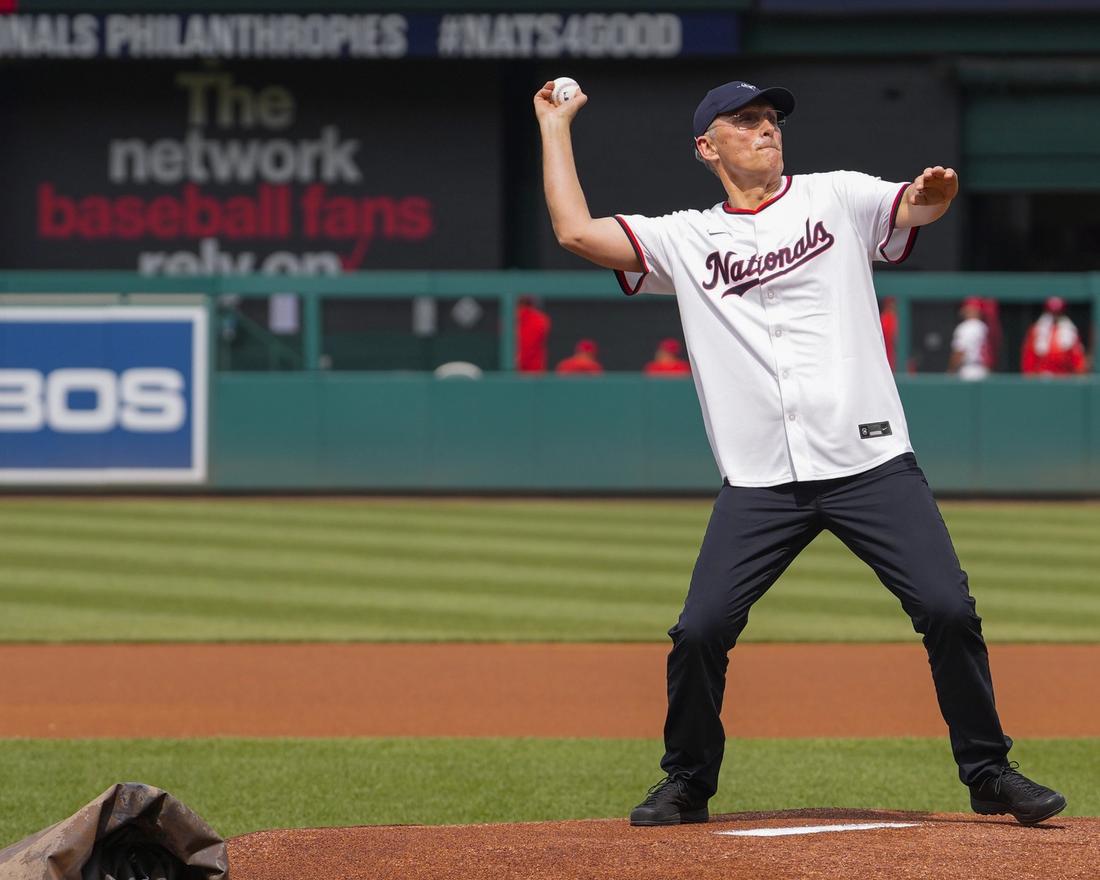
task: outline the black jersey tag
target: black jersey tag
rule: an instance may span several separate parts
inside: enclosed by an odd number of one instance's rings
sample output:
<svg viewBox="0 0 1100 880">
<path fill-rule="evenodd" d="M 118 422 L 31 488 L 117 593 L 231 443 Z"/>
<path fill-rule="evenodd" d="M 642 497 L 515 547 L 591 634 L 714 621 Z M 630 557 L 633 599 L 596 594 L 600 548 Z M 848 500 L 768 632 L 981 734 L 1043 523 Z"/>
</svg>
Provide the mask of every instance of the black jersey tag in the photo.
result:
<svg viewBox="0 0 1100 880">
<path fill-rule="evenodd" d="M 861 439 L 867 439 L 882 436 L 888 436 L 892 434 L 890 424 L 887 420 L 882 422 L 859 424 L 859 431 Z"/>
</svg>

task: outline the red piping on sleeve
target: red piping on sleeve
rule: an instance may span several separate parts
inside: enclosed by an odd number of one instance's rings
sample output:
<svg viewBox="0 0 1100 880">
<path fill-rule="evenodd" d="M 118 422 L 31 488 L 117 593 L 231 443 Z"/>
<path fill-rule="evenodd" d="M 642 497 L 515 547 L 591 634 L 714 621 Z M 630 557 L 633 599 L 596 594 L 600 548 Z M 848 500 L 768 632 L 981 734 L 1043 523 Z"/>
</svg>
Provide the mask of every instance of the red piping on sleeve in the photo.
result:
<svg viewBox="0 0 1100 880">
<path fill-rule="evenodd" d="M 904 262 L 910 254 L 915 243 L 919 230 L 917 226 L 910 227 L 908 236 L 902 254 L 896 260 L 889 257 L 886 252 L 886 248 L 895 230 L 897 212 L 904 194 L 908 190 L 909 183 L 902 185 L 894 199 L 890 214 L 889 228 L 878 249 L 883 258 L 888 262 L 895 265 Z"/>
<path fill-rule="evenodd" d="M 642 249 L 635 235 L 623 217 L 615 214 L 615 219 L 621 226 L 628 238 L 643 269 L 635 284 L 632 287 L 626 277 L 626 273 L 621 270 L 614 270 L 616 278 L 624 294 L 631 296 L 638 293 L 650 271 Z"/>
</svg>

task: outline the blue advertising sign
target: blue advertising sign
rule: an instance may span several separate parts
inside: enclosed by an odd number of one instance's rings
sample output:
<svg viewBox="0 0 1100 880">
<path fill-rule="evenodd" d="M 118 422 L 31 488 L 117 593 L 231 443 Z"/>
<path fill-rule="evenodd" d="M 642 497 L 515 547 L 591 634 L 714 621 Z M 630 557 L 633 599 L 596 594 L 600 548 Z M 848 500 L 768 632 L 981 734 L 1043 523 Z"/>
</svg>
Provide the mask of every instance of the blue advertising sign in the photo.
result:
<svg viewBox="0 0 1100 880">
<path fill-rule="evenodd" d="M 0 308 L 0 484 L 202 483 L 206 477 L 207 404 L 207 349 L 206 310 L 200 307 L 112 307 Z"/>
</svg>

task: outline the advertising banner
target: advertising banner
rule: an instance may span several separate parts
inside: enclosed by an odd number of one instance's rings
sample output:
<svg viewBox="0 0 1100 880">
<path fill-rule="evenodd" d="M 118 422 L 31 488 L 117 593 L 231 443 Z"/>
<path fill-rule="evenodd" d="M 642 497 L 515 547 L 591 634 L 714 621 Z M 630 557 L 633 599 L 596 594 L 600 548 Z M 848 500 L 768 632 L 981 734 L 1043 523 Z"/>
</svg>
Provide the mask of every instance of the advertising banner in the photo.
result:
<svg viewBox="0 0 1100 880">
<path fill-rule="evenodd" d="M 609 12 L 515 12 L 511 13 L 387 14 L 236 14 L 214 13 L 138 14 L 19 14 L 0 18 L 0 58 L 217 59 L 292 59 L 513 58 L 669 58 L 691 56 L 728 56 L 738 51 L 738 20 L 735 13 Z"/>
<path fill-rule="evenodd" d="M 206 478 L 207 418 L 207 312 L 202 307 L 107 307 L 0 307 L 0 484 L 52 484 L 203 483 Z"/>
<path fill-rule="evenodd" d="M 412 63 L 395 78 L 386 65 L 333 62 L 218 64 L 197 63 L 73 64 L 20 62 L 0 93 L 0 185 L 5 193 L 0 215 L 0 269 L 112 269 L 171 276 L 244 274 L 329 275 L 358 270 L 498 268 L 501 262 L 500 127 L 497 84 L 489 80 L 459 94 L 427 66 Z"/>
</svg>

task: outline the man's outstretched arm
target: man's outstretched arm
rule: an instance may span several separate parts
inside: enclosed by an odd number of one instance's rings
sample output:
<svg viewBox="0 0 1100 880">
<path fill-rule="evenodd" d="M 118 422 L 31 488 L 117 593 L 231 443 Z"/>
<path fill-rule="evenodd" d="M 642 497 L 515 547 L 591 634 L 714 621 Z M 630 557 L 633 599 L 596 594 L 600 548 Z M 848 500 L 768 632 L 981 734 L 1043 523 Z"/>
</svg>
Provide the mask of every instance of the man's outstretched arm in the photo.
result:
<svg viewBox="0 0 1100 880">
<path fill-rule="evenodd" d="M 640 273 L 643 267 L 626 233 L 613 217 L 592 218 L 576 170 L 571 141 L 570 127 L 573 119 L 588 99 L 579 89 L 570 101 L 555 106 L 552 100 L 553 82 L 548 82 L 534 95 L 534 106 L 542 138 L 544 192 L 555 234 L 559 243 L 568 250 L 602 267 Z"/>
<path fill-rule="evenodd" d="M 943 216 L 958 192 L 959 187 L 958 176 L 953 169 L 941 166 L 927 167 L 909 186 L 904 197 L 899 204 L 894 225 L 899 228 L 907 228 L 926 225 L 933 222 Z"/>
</svg>

